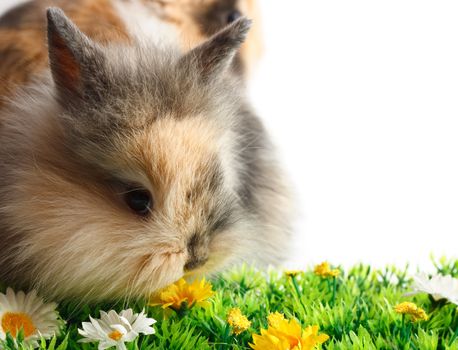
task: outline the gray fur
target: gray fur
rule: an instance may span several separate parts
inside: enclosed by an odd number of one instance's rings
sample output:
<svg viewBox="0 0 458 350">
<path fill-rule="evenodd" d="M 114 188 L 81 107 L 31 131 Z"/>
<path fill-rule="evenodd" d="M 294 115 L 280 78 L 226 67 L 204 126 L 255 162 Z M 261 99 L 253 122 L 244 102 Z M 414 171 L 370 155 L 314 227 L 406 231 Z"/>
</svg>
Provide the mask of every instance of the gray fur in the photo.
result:
<svg viewBox="0 0 458 350">
<path fill-rule="evenodd" d="M 66 111 L 63 117 L 69 121 L 69 132 L 72 140 L 76 145 L 81 140 L 85 140 L 83 148 L 96 149 L 112 138 L 114 133 L 128 133 L 133 130 L 144 127 L 158 119 L 168 117 L 183 118 L 200 114 L 216 114 L 223 106 L 227 115 L 236 114 L 240 105 L 244 100 L 244 89 L 239 78 L 227 73 L 227 69 L 236 51 L 245 38 L 251 22 L 243 17 L 215 35 L 208 41 L 183 56 L 177 49 L 170 48 L 166 51 L 152 47 L 147 43 L 139 43 L 135 46 L 102 48 L 92 42 L 57 8 L 48 9 L 50 66 L 57 89 L 57 95 Z M 55 50 L 52 39 L 56 34 L 61 37 L 80 67 L 82 86 L 73 92 L 61 86 L 60 81 L 67 77 L 59 77 L 59 63 L 53 58 Z"/>
<path fill-rule="evenodd" d="M 180 60 L 180 64 L 182 64 L 186 67 L 194 65 L 198 67 L 202 78 L 206 81 L 211 79 L 217 77 L 220 72 L 227 69 L 235 56 L 237 50 L 245 40 L 251 25 L 251 21 L 244 18 L 240 18 L 216 34 L 207 41 L 191 51 Z"/>
</svg>

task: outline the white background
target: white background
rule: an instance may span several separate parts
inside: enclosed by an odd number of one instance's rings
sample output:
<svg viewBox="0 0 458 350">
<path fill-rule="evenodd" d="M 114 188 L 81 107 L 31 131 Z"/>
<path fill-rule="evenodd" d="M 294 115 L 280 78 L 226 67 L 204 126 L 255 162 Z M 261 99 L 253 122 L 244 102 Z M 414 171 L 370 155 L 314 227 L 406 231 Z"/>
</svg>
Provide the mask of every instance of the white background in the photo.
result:
<svg viewBox="0 0 458 350">
<path fill-rule="evenodd" d="M 426 269 L 430 269 L 429 253 L 458 258 L 458 4 L 453 1 L 405 1 L 399 0 L 369 1 L 309 1 L 299 0 L 277 1 L 261 0 L 265 35 L 265 55 L 252 81 L 252 94 L 257 109 L 266 122 L 280 150 L 281 155 L 294 183 L 300 205 L 301 218 L 297 224 L 295 253 L 289 265 L 300 267 L 326 259 L 336 264 L 348 265 L 361 261 L 379 266 L 389 263 L 403 264 L 407 262 Z M 13 0 L 0 0 L 0 12 L 8 6 Z"/>
</svg>

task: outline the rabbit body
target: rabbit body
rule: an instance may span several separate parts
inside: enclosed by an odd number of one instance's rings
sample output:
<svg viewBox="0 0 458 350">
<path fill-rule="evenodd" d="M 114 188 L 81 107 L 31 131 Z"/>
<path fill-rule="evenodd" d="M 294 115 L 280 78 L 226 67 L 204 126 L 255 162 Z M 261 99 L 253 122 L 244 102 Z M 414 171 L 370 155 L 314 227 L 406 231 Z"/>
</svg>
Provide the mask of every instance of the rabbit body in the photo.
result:
<svg viewBox="0 0 458 350">
<path fill-rule="evenodd" d="M 235 57 L 248 32 L 250 21 L 244 18 L 238 19 L 185 54 L 180 45 L 162 46 L 157 41 L 135 37 L 101 43 L 85 34 L 57 8 L 47 10 L 48 63 L 41 75 L 25 87 L 18 89 L 11 101 L 0 109 L 0 281 L 17 288 L 35 288 L 53 299 L 82 298 L 93 300 L 145 297 L 184 276 L 189 278 L 215 272 L 239 262 L 278 263 L 287 253 L 291 207 L 288 186 L 266 131 L 246 100 L 242 78 L 231 69 Z"/>
</svg>

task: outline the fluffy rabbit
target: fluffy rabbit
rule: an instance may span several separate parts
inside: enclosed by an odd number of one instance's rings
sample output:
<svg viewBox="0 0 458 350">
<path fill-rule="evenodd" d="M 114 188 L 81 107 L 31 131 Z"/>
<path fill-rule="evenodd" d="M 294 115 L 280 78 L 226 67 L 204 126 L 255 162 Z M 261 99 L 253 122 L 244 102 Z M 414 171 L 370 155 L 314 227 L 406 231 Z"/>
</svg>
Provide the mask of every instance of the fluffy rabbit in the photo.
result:
<svg viewBox="0 0 458 350">
<path fill-rule="evenodd" d="M 80 298 L 91 300 L 144 297 L 184 276 L 190 277 L 213 272 L 238 262 L 277 263 L 287 254 L 288 230 L 291 209 L 287 186 L 267 134 L 247 102 L 242 82 L 229 68 L 250 27 L 250 21 L 244 18 L 238 19 L 197 47 L 184 54 L 178 49 L 159 47 L 150 42 L 136 40 L 130 43 L 104 46 L 89 39 L 56 7 L 47 10 L 47 29 L 50 67 L 44 77 L 25 89 L 8 105 L 0 110 L 0 281 L 18 288 L 36 288 L 53 299 Z"/>
</svg>

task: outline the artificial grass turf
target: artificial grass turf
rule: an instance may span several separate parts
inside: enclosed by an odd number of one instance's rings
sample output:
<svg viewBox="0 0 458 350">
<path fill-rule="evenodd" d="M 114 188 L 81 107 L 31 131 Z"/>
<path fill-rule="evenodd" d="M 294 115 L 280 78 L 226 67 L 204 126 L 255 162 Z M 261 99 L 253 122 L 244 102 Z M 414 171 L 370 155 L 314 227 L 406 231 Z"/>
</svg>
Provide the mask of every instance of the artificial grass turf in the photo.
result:
<svg viewBox="0 0 458 350">
<path fill-rule="evenodd" d="M 422 350 L 437 349 L 458 350 L 458 311 L 456 305 L 433 301 L 428 295 L 422 294 L 412 297 L 402 296 L 411 290 L 411 280 L 405 269 L 401 270 L 391 266 L 381 270 L 375 270 L 368 266 L 358 265 L 346 271 L 342 270 L 340 276 L 335 279 L 318 277 L 312 270 L 305 271 L 293 278 L 279 271 L 260 271 L 244 266 L 224 273 L 212 280 L 213 288 L 216 293 L 211 299 L 210 305 L 207 309 L 194 308 L 180 315 L 171 310 L 164 311 L 159 307 L 150 307 L 141 302 L 91 306 L 69 303 L 60 305 L 58 310 L 66 325 L 57 340 L 43 342 L 42 349 L 57 350 L 74 349 L 97 350 L 97 344 L 84 344 L 76 342 L 81 338 L 76 331 L 83 321 L 88 321 L 90 315 L 99 317 L 99 310 L 120 310 L 131 307 L 138 311 L 145 308 L 148 315 L 158 321 L 154 326 L 156 334 L 149 336 L 140 336 L 136 341 L 126 344 L 128 350 L 165 349 L 189 350 L 204 349 L 249 349 L 248 343 L 252 342 L 252 333 L 260 333 L 260 328 L 267 328 L 267 314 L 276 311 L 284 313 L 286 318 L 296 318 L 303 326 L 318 325 L 321 332 L 328 334 L 331 338 L 322 345 L 322 349 L 417 349 Z M 403 301 L 413 301 L 425 310 L 429 317 L 427 321 L 413 323 L 395 312 L 393 307 Z M 226 319 L 228 311 L 235 306 L 239 307 L 252 323 L 251 328 L 237 336 L 233 335 Z M 435 265 L 438 273 L 458 276 L 458 261 L 443 261 Z M 11 341 L 9 346 L 4 343 L 3 347 L 9 350 L 14 348 Z"/>
</svg>

